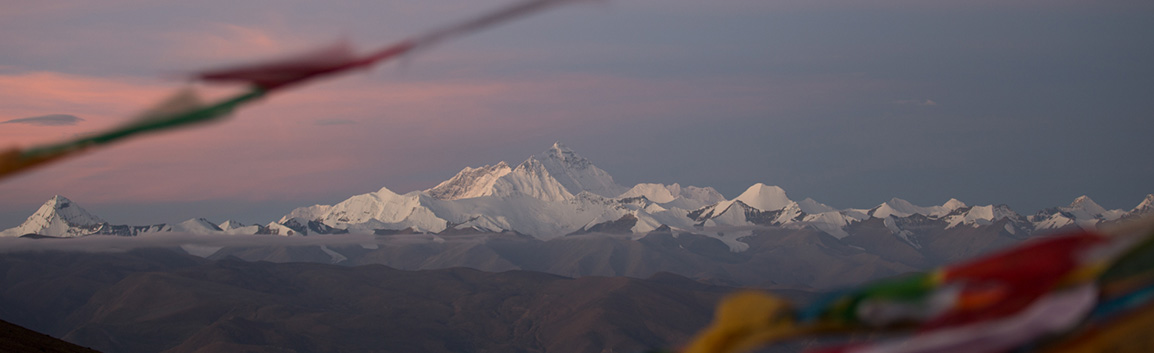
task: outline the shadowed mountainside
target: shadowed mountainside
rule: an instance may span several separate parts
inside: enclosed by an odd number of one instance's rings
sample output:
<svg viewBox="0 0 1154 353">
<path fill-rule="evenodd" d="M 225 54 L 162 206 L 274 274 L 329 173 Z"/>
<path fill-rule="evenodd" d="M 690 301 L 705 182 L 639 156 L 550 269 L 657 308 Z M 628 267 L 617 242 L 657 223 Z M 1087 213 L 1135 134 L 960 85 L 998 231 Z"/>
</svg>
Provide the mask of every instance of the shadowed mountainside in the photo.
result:
<svg viewBox="0 0 1154 353">
<path fill-rule="evenodd" d="M 717 300 L 733 288 L 706 285 L 667 273 L 647 279 L 587 277 L 577 279 L 526 271 L 491 273 L 462 268 L 421 271 L 402 271 L 379 265 L 349 267 L 310 263 L 245 262 L 233 259 L 211 261 L 158 248 L 118 254 L 95 254 L 54 252 L 5 254 L 0 259 L 0 318 L 72 342 L 110 352 L 200 352 L 223 351 L 274 352 L 465 352 L 488 351 L 515 352 L 577 352 L 632 351 L 677 345 L 707 323 Z"/>
<path fill-rule="evenodd" d="M 46 251 L 0 254 L 0 318 L 75 343 L 110 352 L 203 352 L 226 351 L 271 352 L 471 352 L 476 351 L 541 352 L 641 351 L 647 348 L 676 346 L 709 322 L 715 301 L 738 286 L 766 287 L 796 300 L 807 301 L 812 293 L 931 267 L 939 263 L 968 257 L 1023 241 L 998 227 L 946 229 L 905 224 L 907 242 L 894 236 L 880 219 L 857 224 L 858 231 L 841 239 L 816 230 L 773 227 L 736 229 L 733 235 L 706 236 L 662 229 L 636 239 L 628 235 L 580 234 L 544 241 L 513 233 L 463 234 L 401 234 L 359 238 L 372 244 L 337 242 L 327 245 L 213 247 L 204 242 L 193 249 L 213 254 L 205 258 L 189 255 L 174 243 L 170 249 L 138 249 L 123 254 Z M 748 247 L 736 253 L 722 238 L 738 239 Z"/>
<path fill-rule="evenodd" d="M 100 353 L 97 351 L 89 348 L 83 347 L 37 332 L 25 328 L 0 319 L 0 352 L 33 352 L 56 353 Z"/>
</svg>

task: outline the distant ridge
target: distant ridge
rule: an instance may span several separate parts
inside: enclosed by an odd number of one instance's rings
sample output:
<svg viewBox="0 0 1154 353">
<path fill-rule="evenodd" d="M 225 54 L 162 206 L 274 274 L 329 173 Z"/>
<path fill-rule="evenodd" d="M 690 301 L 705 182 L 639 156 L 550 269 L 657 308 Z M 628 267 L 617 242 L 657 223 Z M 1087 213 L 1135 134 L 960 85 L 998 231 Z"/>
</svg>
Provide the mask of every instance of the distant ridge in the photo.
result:
<svg viewBox="0 0 1154 353">
<path fill-rule="evenodd" d="M 1154 194 L 1148 196 L 1130 211 L 1105 209 L 1086 196 L 1077 197 L 1069 205 L 1049 208 L 1032 215 L 1021 215 L 1006 205 L 970 205 L 953 198 L 940 205 L 920 206 L 895 197 L 869 209 L 836 209 L 810 198 L 794 202 L 781 187 L 757 183 L 731 200 L 709 187 L 641 183 L 629 188 L 617 184 L 611 175 L 560 142 L 514 166 L 504 161 L 480 167 L 466 167 L 451 178 L 427 190 L 398 194 L 386 188 L 352 197 L 334 205 L 319 205 L 297 208 L 277 221 L 254 225 L 242 225 L 230 220 L 218 224 L 199 217 L 175 224 L 133 225 L 110 225 L 62 196 L 55 196 L 19 226 L 0 232 L 0 236 L 14 237 L 29 234 L 57 237 L 96 235 L 136 235 L 169 232 L 201 234 L 275 234 L 288 236 L 349 233 L 367 234 L 420 233 L 440 234 L 487 233 L 511 233 L 528 235 L 543 240 L 606 229 L 640 238 L 652 231 L 663 229 L 707 235 L 723 241 L 735 252 L 749 247 L 739 239 L 751 232 L 731 230 L 736 228 L 776 227 L 817 230 L 840 239 L 869 228 L 870 220 L 876 220 L 894 237 L 914 247 L 921 247 L 929 234 L 957 228 L 994 228 L 1015 238 L 1067 228 L 1088 228 L 1154 211 Z M 726 227 L 730 232 L 712 231 Z"/>
<path fill-rule="evenodd" d="M 0 256 L 0 268 L 26 268 L 25 276 L 0 276 L 0 287 L 26 289 L 1 297 L 6 319 L 109 352 L 141 353 L 166 352 L 543 352 L 637 352 L 653 347 L 673 346 L 688 340 L 696 329 L 707 324 L 714 304 L 731 288 L 703 284 L 667 273 L 656 279 L 592 277 L 572 278 L 528 271 L 485 272 L 464 268 L 404 271 L 382 266 L 345 267 L 311 263 L 244 262 L 231 259 L 212 261 L 163 249 L 149 249 L 120 253 L 28 253 Z M 8 326 L 0 324 L 0 352 L 38 352 L 69 344 L 25 330 L 5 337 Z M 95 352 L 63 349 L 52 352 Z M 61 300 L 76 297 L 84 300 Z"/>
</svg>

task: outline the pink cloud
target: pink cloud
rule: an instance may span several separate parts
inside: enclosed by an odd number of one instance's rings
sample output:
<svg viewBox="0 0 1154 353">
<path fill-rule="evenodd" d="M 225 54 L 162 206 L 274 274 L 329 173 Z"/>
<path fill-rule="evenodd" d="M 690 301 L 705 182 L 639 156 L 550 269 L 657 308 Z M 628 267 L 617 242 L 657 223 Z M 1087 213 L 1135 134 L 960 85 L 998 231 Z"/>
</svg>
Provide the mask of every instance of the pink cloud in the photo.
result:
<svg viewBox="0 0 1154 353">
<path fill-rule="evenodd" d="M 401 192 L 432 186 L 451 174 L 412 181 L 413 175 L 428 170 L 449 170 L 496 161 L 463 160 L 458 156 L 462 150 L 500 146 L 503 142 L 536 137 L 552 140 L 577 133 L 594 134 L 613 128 L 623 121 L 650 121 L 661 124 L 695 120 L 714 120 L 721 116 L 775 116 L 838 97 L 844 93 L 890 84 L 853 76 L 778 82 L 750 79 L 643 79 L 596 75 L 571 74 L 529 79 L 392 82 L 382 74 L 353 76 L 290 90 L 241 109 L 235 116 L 221 123 L 138 138 L 0 182 L 0 192 L 9 204 L 36 204 L 55 193 L 96 203 L 189 201 L 231 199 L 258 200 L 311 198 L 335 193 L 349 195 L 386 186 Z M 0 76 L 0 114 L 22 117 L 61 112 L 100 121 L 71 127 L 76 134 L 118 122 L 163 98 L 174 89 L 159 82 L 129 78 L 101 78 L 44 72 Z M 16 132 L 0 125 L 0 135 L 7 141 L 59 140 L 58 133 L 25 128 Z"/>
<path fill-rule="evenodd" d="M 155 101 L 172 89 L 158 82 L 129 78 L 103 78 L 48 72 L 30 72 L 28 73 L 0 74 L 0 120 L 5 120 L 50 114 L 68 114 L 82 117 L 85 122 L 76 126 L 67 128 L 51 128 L 7 124 L 0 128 L 0 140 L 5 145 L 24 145 L 47 142 L 59 139 L 62 134 L 73 134 L 113 125 Z"/>
</svg>

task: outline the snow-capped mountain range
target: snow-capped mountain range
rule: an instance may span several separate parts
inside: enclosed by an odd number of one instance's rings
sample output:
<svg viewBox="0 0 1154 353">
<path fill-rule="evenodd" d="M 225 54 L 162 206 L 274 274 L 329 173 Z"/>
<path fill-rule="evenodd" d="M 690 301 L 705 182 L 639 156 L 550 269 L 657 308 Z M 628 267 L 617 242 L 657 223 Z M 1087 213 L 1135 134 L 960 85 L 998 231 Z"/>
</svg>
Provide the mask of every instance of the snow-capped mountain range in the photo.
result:
<svg viewBox="0 0 1154 353">
<path fill-rule="evenodd" d="M 959 227 L 999 227 L 997 231 L 1020 238 L 1036 232 L 1071 227 L 1092 228 L 1102 223 L 1154 212 L 1154 193 L 1130 211 L 1105 209 L 1083 195 L 1067 206 L 1047 209 L 1025 217 L 1004 205 L 970 206 L 954 198 L 938 206 L 923 207 L 895 198 L 868 209 L 837 209 L 808 198 L 797 202 L 789 198 L 781 187 L 757 183 L 735 198 L 727 199 L 713 188 L 645 183 L 629 187 L 618 185 L 608 173 L 559 143 L 513 167 L 504 162 L 475 168 L 469 167 L 431 189 L 399 194 L 386 188 L 352 197 L 335 205 L 317 205 L 295 209 L 277 221 L 262 225 L 244 225 L 230 220 L 217 224 L 204 219 L 191 219 L 182 223 L 140 226 L 112 225 L 89 213 L 61 195 L 51 198 L 22 225 L 0 232 L 0 236 L 35 235 L 57 237 L 73 237 L 97 234 L 118 235 L 137 235 L 166 232 L 202 234 L 263 234 L 302 235 L 352 233 L 388 234 L 403 232 L 446 234 L 481 233 L 517 233 L 545 240 L 572 234 L 595 232 L 635 234 L 637 238 L 656 230 L 674 230 L 712 236 L 722 240 L 736 252 L 746 247 L 739 239 L 757 227 L 812 228 L 841 239 L 854 234 L 857 225 L 878 221 L 897 238 L 917 248 L 926 229 L 946 230 Z"/>
</svg>

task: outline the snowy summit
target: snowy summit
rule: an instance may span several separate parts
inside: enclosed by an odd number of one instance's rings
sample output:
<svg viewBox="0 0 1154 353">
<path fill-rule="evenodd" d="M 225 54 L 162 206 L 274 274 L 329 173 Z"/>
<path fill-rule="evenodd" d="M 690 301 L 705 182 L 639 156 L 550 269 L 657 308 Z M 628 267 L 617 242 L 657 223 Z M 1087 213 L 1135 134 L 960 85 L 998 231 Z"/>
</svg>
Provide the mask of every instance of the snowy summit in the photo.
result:
<svg viewBox="0 0 1154 353">
<path fill-rule="evenodd" d="M 196 218 L 173 225 L 115 226 L 97 218 L 62 196 L 53 197 L 21 225 L 1 232 L 2 236 L 42 235 L 60 237 L 73 237 L 93 234 L 136 235 L 164 232 L 203 234 L 277 234 L 286 236 L 347 233 L 388 234 L 403 232 L 446 234 L 507 232 L 532 236 L 543 240 L 591 232 L 628 234 L 637 239 L 655 230 L 704 234 L 719 239 L 736 252 L 749 247 L 740 240 L 759 226 L 815 230 L 843 240 L 859 229 L 882 229 L 914 247 L 920 247 L 927 231 L 939 232 L 963 229 L 986 229 L 1012 237 L 1067 227 L 1087 228 L 1154 210 L 1154 195 L 1149 195 L 1131 211 L 1106 210 L 1086 196 L 1079 197 L 1067 206 L 1048 209 L 1026 218 L 1004 205 L 970 206 L 954 198 L 936 206 L 919 206 L 896 197 L 869 209 L 837 209 L 808 198 L 798 202 L 789 198 L 784 188 L 757 182 L 735 198 L 727 199 L 711 187 L 704 187 L 643 183 L 628 187 L 618 185 L 608 173 L 560 142 L 543 151 L 514 166 L 503 161 L 479 167 L 468 167 L 432 188 L 400 194 L 386 188 L 352 197 L 334 205 L 317 205 L 298 208 L 276 221 L 261 225 L 244 225 L 230 220 L 219 224 Z"/>
</svg>

